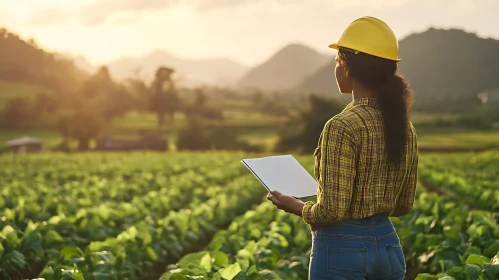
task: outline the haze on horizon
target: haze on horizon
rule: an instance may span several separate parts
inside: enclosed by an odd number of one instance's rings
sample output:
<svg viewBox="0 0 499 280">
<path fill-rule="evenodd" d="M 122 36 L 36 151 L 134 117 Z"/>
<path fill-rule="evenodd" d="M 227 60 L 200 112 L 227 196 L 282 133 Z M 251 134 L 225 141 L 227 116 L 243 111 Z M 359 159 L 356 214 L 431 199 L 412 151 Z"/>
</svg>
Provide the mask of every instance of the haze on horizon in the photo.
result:
<svg viewBox="0 0 499 280">
<path fill-rule="evenodd" d="M 430 27 L 443 28 L 459 28 L 486 37 L 499 38 L 499 31 L 496 13 L 499 9 L 499 1 L 491 0 L 357 0 L 339 1 L 317 0 L 73 0 L 69 1 L 55 0 L 36 1 L 26 0 L 0 0 L 0 26 L 20 35 L 23 39 L 34 38 L 38 45 L 48 50 L 81 55 L 94 64 L 102 64 L 122 57 L 140 56 L 155 50 L 163 50 L 182 57 L 195 58 L 226 57 L 249 66 L 259 63 L 287 44 L 300 42 L 326 54 L 328 44 L 336 40 L 346 26 L 355 18 L 366 15 L 378 16 L 390 25 L 400 39 L 412 33 L 424 31 Z"/>
</svg>

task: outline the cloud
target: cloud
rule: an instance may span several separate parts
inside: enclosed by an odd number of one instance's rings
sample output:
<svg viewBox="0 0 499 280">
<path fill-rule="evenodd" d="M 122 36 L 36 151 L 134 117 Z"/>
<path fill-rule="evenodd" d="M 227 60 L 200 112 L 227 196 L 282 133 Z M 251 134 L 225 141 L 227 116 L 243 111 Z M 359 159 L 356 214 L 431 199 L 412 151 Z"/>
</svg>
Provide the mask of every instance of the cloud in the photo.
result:
<svg viewBox="0 0 499 280">
<path fill-rule="evenodd" d="M 28 20 L 29 25 L 55 25 L 62 24 L 66 23 L 70 21 L 70 17 L 66 11 L 66 13 L 61 10 L 53 9 L 55 10 L 48 10 L 42 11 L 38 13 L 33 14 Z"/>
<path fill-rule="evenodd" d="M 271 1 L 276 1 L 274 0 L 223 0 L 205 0 L 196 6 L 196 9 L 200 11 L 206 11 L 215 9 L 231 7 L 235 7 L 251 3 L 266 1 L 266 2 Z"/>
<path fill-rule="evenodd" d="M 111 16 L 114 14 L 122 12 L 131 12 L 135 14 L 143 12 L 162 10 L 183 1 L 179 0 L 106 0 L 102 0 L 100 1 L 95 1 L 80 8 L 79 13 L 81 20 L 86 24 L 93 25 L 103 23 Z"/>
<path fill-rule="evenodd" d="M 34 25 L 56 25 L 79 21 L 86 25 L 97 25 L 105 23 L 112 18 L 114 23 L 123 22 L 129 23 L 133 22 L 136 17 L 145 12 L 154 12 L 164 10 L 176 5 L 184 5 L 200 12 L 204 12 L 228 8 L 235 8 L 248 5 L 253 5 L 263 3 L 270 3 L 278 5 L 300 3 L 307 4 L 306 0 L 139 0 L 93 0 L 92 2 L 81 5 L 73 5 L 69 8 L 65 9 L 51 9 L 39 11 L 35 13 L 28 19 L 28 23 Z"/>
<path fill-rule="evenodd" d="M 252 4 L 265 3 L 271 3 L 281 5 L 286 5 L 291 4 L 302 3 L 306 5 L 311 0 L 253 0 L 202 0 L 199 4 L 195 6 L 196 10 L 201 11 L 207 11 L 226 8 L 232 8 L 239 7 Z"/>
<path fill-rule="evenodd" d="M 43 10 L 35 13 L 28 19 L 28 23 L 34 25 L 52 25 L 65 24 L 75 20 L 87 25 L 96 25 L 104 23 L 110 18 L 118 15 L 116 22 L 122 22 L 123 20 L 127 22 L 133 21 L 133 18 L 143 12 L 156 11 L 163 10 L 173 5 L 180 3 L 187 2 L 193 0 L 106 0 L 95 0 L 90 3 L 78 6 L 72 5 L 72 7 L 64 10 L 60 9 L 53 9 Z"/>
</svg>

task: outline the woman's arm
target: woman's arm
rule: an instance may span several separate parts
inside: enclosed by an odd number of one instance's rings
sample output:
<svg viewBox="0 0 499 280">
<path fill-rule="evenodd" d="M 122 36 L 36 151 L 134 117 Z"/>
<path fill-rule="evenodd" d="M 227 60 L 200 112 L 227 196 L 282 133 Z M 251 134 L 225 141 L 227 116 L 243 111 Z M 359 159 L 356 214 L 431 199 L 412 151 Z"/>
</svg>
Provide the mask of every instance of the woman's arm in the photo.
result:
<svg viewBox="0 0 499 280">
<path fill-rule="evenodd" d="M 413 208 L 416 190 L 418 175 L 418 164 L 419 158 L 418 153 L 418 149 L 416 137 L 414 136 L 413 148 L 412 153 L 415 155 L 412 162 L 408 177 L 406 181 L 399 191 L 400 193 L 397 198 L 396 205 L 394 209 L 390 215 L 395 217 L 399 217 L 404 215 L 410 212 Z"/>
<path fill-rule="evenodd" d="M 302 215 L 305 222 L 311 225 L 329 224 L 347 218 L 347 211 L 350 205 L 356 172 L 355 164 L 356 160 L 356 143 L 354 133 L 350 128 L 340 117 L 336 116 L 331 119 L 325 125 L 322 139 L 320 144 L 321 154 L 319 184 L 319 193 L 317 199 L 317 203 L 308 202 L 303 205 Z"/>
</svg>

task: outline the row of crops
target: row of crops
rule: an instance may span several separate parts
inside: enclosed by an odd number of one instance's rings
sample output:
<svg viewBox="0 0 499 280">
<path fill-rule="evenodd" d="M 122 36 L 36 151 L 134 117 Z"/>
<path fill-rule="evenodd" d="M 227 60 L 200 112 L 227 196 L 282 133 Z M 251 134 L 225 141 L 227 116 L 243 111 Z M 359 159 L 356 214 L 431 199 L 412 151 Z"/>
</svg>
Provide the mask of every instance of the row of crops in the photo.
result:
<svg viewBox="0 0 499 280">
<path fill-rule="evenodd" d="M 131 157 L 120 155 L 49 155 L 25 157 L 1 157 L 0 164 L 7 167 L 0 171 L 0 183 L 3 187 L 0 198 L 1 209 L 0 216 L 0 279 L 18 279 L 39 276 L 48 279 L 75 278 L 81 275 L 91 279 L 138 279 L 147 275 L 168 258 L 178 258 L 210 234 L 229 223 L 234 218 L 247 210 L 264 195 L 263 189 L 255 187 L 255 183 L 238 161 L 241 155 L 235 153 L 219 154 L 180 154 L 164 156 L 151 154 L 136 154 Z"/>
<path fill-rule="evenodd" d="M 499 239 L 499 216 L 492 212 L 470 210 L 466 205 L 458 205 L 449 199 L 430 192 L 420 185 L 415 208 L 408 216 L 393 219 L 406 253 L 406 260 L 412 274 L 423 271 L 436 274 L 420 273 L 417 279 L 499 279 Z M 264 202 L 253 211 L 238 219 L 226 230 L 220 231 L 205 250 L 185 256 L 177 265 L 170 266 L 162 276 L 161 280 L 180 279 L 189 279 L 194 276 L 201 276 L 207 279 L 307 279 L 308 259 L 311 240 L 306 227 L 300 218 L 276 210 L 268 203 Z"/>
<path fill-rule="evenodd" d="M 266 200 L 264 188 L 238 163 L 245 155 L 240 153 L 216 153 L 138 154 L 89 154 L 75 155 L 51 154 L 19 157 L 9 156 L 0 157 L 0 185 L 0 279 L 164 279 L 307 279 L 311 237 L 308 227 L 300 218 L 277 210 Z M 477 154 L 421 155 L 420 181 L 414 210 L 406 216 L 393 219 L 404 247 L 409 275 L 421 279 L 499 279 L 499 218 L 496 209 L 495 194 L 499 187 L 499 151 Z M 313 162 L 311 157 L 299 157 L 300 161 L 311 171 Z"/>
<path fill-rule="evenodd" d="M 467 194 L 477 190 L 471 187 L 466 193 L 456 192 L 456 197 L 443 196 L 426 188 L 420 183 L 418 187 L 417 197 L 413 211 L 404 217 L 392 219 L 397 229 L 403 245 L 408 266 L 408 278 L 457 280 L 476 279 L 499 279 L 499 215 L 492 211 L 477 209 L 461 201 L 465 199 L 472 201 L 473 205 L 480 205 L 479 199 L 473 202 Z M 180 279 L 194 279 L 198 277 L 205 279 L 307 279 L 311 239 L 308 229 L 299 218 L 277 210 L 270 203 L 264 202 L 254 210 L 235 220 L 227 230 L 220 231 L 205 249 L 185 256 L 175 265 L 170 265 L 162 276 L 161 280 Z M 499 152 L 493 152 L 476 155 L 423 156 L 421 162 L 422 173 L 438 176 L 445 174 L 455 175 L 475 183 L 485 179 L 480 188 L 499 189 L 499 174 L 497 168 L 499 164 Z M 440 182 L 432 188 L 452 189 L 453 184 Z M 435 163 L 437 159 L 440 163 L 437 170 Z M 462 194 L 461 199 L 456 200 L 457 194 Z M 474 164 L 466 166 L 465 161 Z M 488 207 L 482 204 L 483 209 Z"/>
</svg>

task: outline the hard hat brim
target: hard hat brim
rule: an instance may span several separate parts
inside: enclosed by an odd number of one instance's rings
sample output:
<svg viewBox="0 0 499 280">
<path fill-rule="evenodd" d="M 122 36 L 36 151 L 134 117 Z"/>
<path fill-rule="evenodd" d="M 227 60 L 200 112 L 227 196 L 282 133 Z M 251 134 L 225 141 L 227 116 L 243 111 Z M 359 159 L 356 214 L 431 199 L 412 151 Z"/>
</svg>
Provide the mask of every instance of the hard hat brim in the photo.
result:
<svg viewBox="0 0 499 280">
<path fill-rule="evenodd" d="M 334 49 L 339 50 L 339 45 L 337 44 L 330 44 L 329 47 L 330 48 Z"/>
<path fill-rule="evenodd" d="M 365 52 L 364 53 L 374 56 L 394 61 L 399 62 L 402 60 L 398 58 L 396 59 L 395 59 L 391 57 L 386 57 L 378 55 L 372 54 Z M 334 49 L 339 50 L 341 46 L 337 44 L 330 44 L 329 47 L 330 48 Z"/>
</svg>

